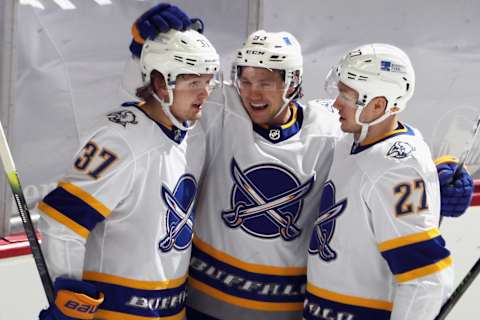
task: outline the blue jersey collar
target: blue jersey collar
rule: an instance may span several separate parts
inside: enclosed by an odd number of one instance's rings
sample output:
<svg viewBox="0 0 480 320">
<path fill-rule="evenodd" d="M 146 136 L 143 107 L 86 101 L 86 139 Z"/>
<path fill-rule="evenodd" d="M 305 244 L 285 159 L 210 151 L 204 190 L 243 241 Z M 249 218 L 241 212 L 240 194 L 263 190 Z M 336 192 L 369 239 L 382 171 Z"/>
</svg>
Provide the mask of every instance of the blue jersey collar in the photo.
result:
<svg viewBox="0 0 480 320">
<path fill-rule="evenodd" d="M 165 126 L 159 122 L 153 119 L 141 108 L 139 107 L 144 103 L 142 102 L 126 102 L 122 104 L 122 107 L 134 107 L 141 111 L 143 113 L 150 119 L 156 123 L 169 139 L 178 144 L 180 144 L 184 139 L 186 135 L 187 131 L 183 130 L 180 129 L 174 126 L 169 127 L 171 128 Z M 183 125 L 187 125 L 186 121 Z"/>
<path fill-rule="evenodd" d="M 296 134 L 301 128 L 303 121 L 303 109 L 295 100 L 288 106 L 291 110 L 291 116 L 289 120 L 286 124 L 278 126 L 273 126 L 266 128 L 260 126 L 254 123 L 253 126 L 254 131 L 270 142 L 275 144 L 288 139 Z"/>
<path fill-rule="evenodd" d="M 361 145 L 353 144 L 351 150 L 351 154 L 356 154 L 361 152 L 371 147 L 376 144 L 396 136 L 401 135 L 415 135 L 413 129 L 408 126 L 398 122 L 398 126 L 395 130 L 388 132 L 380 136 L 365 139 L 364 144 Z"/>
</svg>

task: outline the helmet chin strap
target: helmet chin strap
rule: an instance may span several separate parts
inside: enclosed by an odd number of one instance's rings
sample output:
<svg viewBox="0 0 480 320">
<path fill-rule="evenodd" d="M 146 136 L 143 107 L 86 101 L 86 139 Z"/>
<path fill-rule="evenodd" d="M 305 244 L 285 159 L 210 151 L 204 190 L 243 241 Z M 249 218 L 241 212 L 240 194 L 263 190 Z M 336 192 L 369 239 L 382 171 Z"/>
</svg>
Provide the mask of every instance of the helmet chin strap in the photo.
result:
<svg viewBox="0 0 480 320">
<path fill-rule="evenodd" d="M 290 87 L 288 84 L 284 90 L 282 97 L 283 104 L 281 107 L 274 116 L 273 119 L 276 119 L 285 109 L 290 103 L 293 99 L 294 98 L 287 98 L 287 93 Z M 295 90 L 291 95 L 292 97 L 295 96 L 298 91 L 300 87 L 301 83 L 298 83 Z"/>
<path fill-rule="evenodd" d="M 360 116 L 364 108 L 364 106 L 358 106 L 357 104 L 357 108 L 355 112 L 355 122 L 359 125 L 361 126 L 361 131 L 359 136 L 355 141 L 356 144 L 360 144 L 363 140 L 364 141 L 367 136 L 369 127 L 373 125 L 377 124 L 383 121 L 388 117 L 394 113 L 387 109 L 383 115 L 369 123 L 364 123 L 360 121 Z"/>
<path fill-rule="evenodd" d="M 196 121 L 194 121 L 186 127 L 179 121 L 177 119 L 172 113 L 170 107 L 171 107 L 171 103 L 163 101 L 153 90 L 152 94 L 155 99 L 161 104 L 162 108 L 162 109 L 167 117 L 172 123 L 173 125 L 181 130 L 186 131 L 193 129 L 196 123 Z M 171 89 L 168 89 L 169 99 L 169 101 L 173 101 L 173 94 Z"/>
</svg>

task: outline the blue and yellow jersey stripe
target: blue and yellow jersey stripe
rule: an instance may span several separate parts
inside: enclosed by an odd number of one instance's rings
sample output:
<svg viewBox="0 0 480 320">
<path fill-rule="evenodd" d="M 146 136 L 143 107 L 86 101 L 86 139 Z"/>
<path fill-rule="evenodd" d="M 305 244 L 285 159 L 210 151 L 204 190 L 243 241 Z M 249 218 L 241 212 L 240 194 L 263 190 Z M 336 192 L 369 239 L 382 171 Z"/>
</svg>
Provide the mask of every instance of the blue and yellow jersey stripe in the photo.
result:
<svg viewBox="0 0 480 320">
<path fill-rule="evenodd" d="M 84 238 L 88 237 L 90 231 L 100 222 L 110 215 L 111 210 L 94 197 L 84 190 L 77 186 L 71 183 L 60 182 L 57 188 L 50 192 L 43 200 L 38 207 L 41 211 L 53 219 L 63 224 Z"/>
<path fill-rule="evenodd" d="M 346 318 L 348 314 L 352 314 L 352 319 L 365 320 L 369 320 L 373 319 L 378 320 L 386 320 L 390 319 L 390 315 L 393 308 L 393 303 L 390 301 L 371 299 L 343 294 L 319 288 L 308 282 L 307 286 L 303 317 L 308 320 L 313 319 L 317 319 L 323 314 L 324 310 L 330 310 L 331 314 L 329 316 L 336 314 L 343 314 Z"/>
<path fill-rule="evenodd" d="M 412 128 L 409 127 L 409 126 L 398 123 L 398 127 L 394 130 L 378 136 L 366 138 L 360 145 L 353 144 L 351 151 L 351 154 L 356 154 L 361 152 L 381 142 L 393 137 L 400 135 L 409 135 L 414 136 L 415 134 Z"/>
<path fill-rule="evenodd" d="M 442 270 L 452 265 L 452 260 L 449 250 L 445 248 L 445 242 L 437 228 L 434 228 L 429 230 L 397 238 L 383 242 L 378 245 L 380 251 L 382 255 L 387 262 L 391 271 L 394 275 L 397 282 L 405 282 L 429 275 Z"/>
<path fill-rule="evenodd" d="M 289 106 L 291 113 L 290 119 L 285 124 L 276 126 L 265 127 L 258 125 L 254 123 L 253 126 L 254 131 L 263 137 L 267 140 L 273 143 L 278 143 L 286 140 L 293 136 L 299 132 L 302 126 L 303 120 L 303 109 L 299 103 L 294 100 Z M 276 132 L 276 134 L 272 135 L 272 132 Z"/>
<path fill-rule="evenodd" d="M 205 294 L 227 303 L 251 309 L 267 311 L 300 311 L 303 307 L 304 293 L 306 281 L 306 268 L 266 266 L 248 263 L 233 257 L 212 247 L 195 236 L 193 241 L 189 283 L 192 287 Z"/>
<path fill-rule="evenodd" d="M 187 275 L 174 279 L 163 281 L 148 281 L 124 278 L 113 275 L 96 272 L 84 272 L 83 276 L 83 280 L 94 284 L 98 290 L 104 294 L 105 299 L 95 314 L 96 317 L 109 320 L 148 320 L 156 319 L 169 320 L 180 320 L 185 318 L 186 284 Z"/>
</svg>

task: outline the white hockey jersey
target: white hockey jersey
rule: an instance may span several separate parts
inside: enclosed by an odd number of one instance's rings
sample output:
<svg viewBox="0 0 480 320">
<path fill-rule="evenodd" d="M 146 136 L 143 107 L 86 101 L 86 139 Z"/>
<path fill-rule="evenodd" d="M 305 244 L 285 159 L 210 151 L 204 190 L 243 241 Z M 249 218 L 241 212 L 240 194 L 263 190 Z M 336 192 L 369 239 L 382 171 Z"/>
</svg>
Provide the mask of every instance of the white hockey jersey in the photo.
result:
<svg viewBox="0 0 480 320">
<path fill-rule="evenodd" d="M 195 310 L 218 319 L 250 320 L 255 319 L 299 319 L 302 313 L 306 280 L 307 247 L 313 223 L 317 215 L 321 191 L 332 161 L 334 145 L 340 134 L 337 115 L 320 106 L 304 107 L 297 103 L 292 104 L 292 118 L 287 124 L 267 129 L 254 125 L 242 105 L 236 90 L 227 85 L 224 89 L 224 100 L 220 104 L 206 107 L 201 121 L 210 127 L 207 142 L 207 170 L 199 196 L 190 270 L 188 305 Z M 195 315 L 195 320 L 203 319 L 201 315 Z"/>
<path fill-rule="evenodd" d="M 308 281 L 303 319 L 381 320 L 394 319 L 422 320 L 433 319 L 450 292 L 452 286 L 451 257 L 437 228 L 439 223 L 440 199 L 438 176 L 428 147 L 416 130 L 401 124 L 396 130 L 363 146 L 354 146 L 353 135 L 344 136 L 336 146 L 333 164 L 322 195 L 320 212 L 315 222 L 308 250 Z"/>
<path fill-rule="evenodd" d="M 106 296 L 95 315 L 96 319 L 185 319 L 186 279 L 190 257 L 195 205 L 199 181 L 203 168 L 205 153 L 205 136 L 200 124 L 187 132 L 176 129 L 168 129 L 153 120 L 134 104 L 125 104 L 122 108 L 108 114 L 94 134 L 79 152 L 73 165 L 58 187 L 48 194 L 39 205 L 39 209 L 46 215 L 43 229 L 44 239 L 43 244 L 48 264 L 55 276 L 67 276 L 91 282 Z"/>
</svg>

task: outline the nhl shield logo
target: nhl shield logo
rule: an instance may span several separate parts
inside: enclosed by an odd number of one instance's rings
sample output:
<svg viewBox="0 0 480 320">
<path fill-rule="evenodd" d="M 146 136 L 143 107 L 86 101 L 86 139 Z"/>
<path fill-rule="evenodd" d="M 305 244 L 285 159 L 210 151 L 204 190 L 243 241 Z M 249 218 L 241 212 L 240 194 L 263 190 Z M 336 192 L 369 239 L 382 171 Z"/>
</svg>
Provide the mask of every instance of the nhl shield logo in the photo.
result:
<svg viewBox="0 0 480 320">
<path fill-rule="evenodd" d="M 174 134 L 174 139 L 177 143 L 178 142 L 181 140 L 182 136 L 182 131 L 180 129 L 176 128 L 175 127 Z"/>
<path fill-rule="evenodd" d="M 288 241 L 293 240 L 301 234 L 301 229 L 295 224 L 299 218 L 303 205 L 303 200 L 311 190 L 314 182 L 314 176 L 302 184 L 295 175 L 283 167 L 272 164 L 263 164 L 254 166 L 242 171 L 236 161 L 232 158 L 231 169 L 231 174 L 234 183 L 231 196 L 231 209 L 223 210 L 221 216 L 228 227 L 235 228 L 239 227 L 246 232 L 254 236 L 262 238 L 273 238 L 280 237 Z"/>
<path fill-rule="evenodd" d="M 319 216 L 315 222 L 313 231 L 308 250 L 311 255 L 318 254 L 319 258 L 327 262 L 334 260 L 337 256 L 336 251 L 331 247 L 330 242 L 332 240 L 335 230 L 336 220 L 344 211 L 347 205 L 347 198 L 343 199 L 337 202 L 335 198 L 335 187 L 332 181 L 325 182 L 320 205 L 320 212 Z"/>
<path fill-rule="evenodd" d="M 186 174 L 181 177 L 177 183 L 173 192 L 170 191 L 167 186 L 163 185 L 161 191 L 162 198 L 167 208 L 166 221 L 166 225 L 167 233 L 159 244 L 159 249 L 163 252 L 167 252 L 174 248 L 178 250 L 183 250 L 189 247 L 193 234 L 193 227 L 195 208 L 195 201 L 197 190 L 197 183 L 195 179 L 192 175 Z"/>
<path fill-rule="evenodd" d="M 400 141 L 396 141 L 389 150 L 386 155 L 387 158 L 400 159 L 404 159 L 408 158 L 412 156 L 413 151 L 415 151 L 415 148 L 408 143 L 406 142 Z"/>
<path fill-rule="evenodd" d="M 270 139 L 275 141 L 279 139 L 280 139 L 281 135 L 281 133 L 280 129 L 270 129 L 269 133 L 269 137 Z"/>
<path fill-rule="evenodd" d="M 136 116 L 132 111 L 126 110 L 120 110 L 122 111 L 117 111 L 109 113 L 107 115 L 108 120 L 121 125 L 125 128 L 127 124 L 131 124 L 134 125 L 138 123 L 136 120 Z"/>
</svg>

